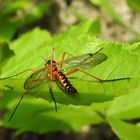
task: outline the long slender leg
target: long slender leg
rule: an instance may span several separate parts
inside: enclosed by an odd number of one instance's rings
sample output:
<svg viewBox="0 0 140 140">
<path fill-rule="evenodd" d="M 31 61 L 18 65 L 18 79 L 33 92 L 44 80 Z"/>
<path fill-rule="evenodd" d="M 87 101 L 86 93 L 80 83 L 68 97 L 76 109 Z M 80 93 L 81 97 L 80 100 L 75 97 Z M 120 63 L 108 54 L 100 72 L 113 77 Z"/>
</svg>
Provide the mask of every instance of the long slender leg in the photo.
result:
<svg viewBox="0 0 140 140">
<path fill-rule="evenodd" d="M 70 56 L 75 57 L 67 52 L 65 52 L 62 54 L 62 58 L 61 61 L 57 61 L 56 54 L 56 50 L 57 49 L 53 48 L 53 60 L 54 58 L 55 62 L 58 62 L 56 63 L 60 65 L 60 70 L 62 67 L 63 62 L 64 64 L 64 59 L 66 55 L 66 54 Z"/>
<path fill-rule="evenodd" d="M 53 58 L 55 62 L 57 62 L 56 53 L 56 51 L 54 47 L 53 50 Z"/>
<path fill-rule="evenodd" d="M 96 79 L 101 82 L 107 82 L 114 81 L 123 80 L 127 80 L 132 79 L 130 77 L 122 78 L 115 79 L 105 80 L 99 78 L 89 73 L 84 71 L 85 70 L 80 69 L 76 68 L 78 69 L 74 69 L 70 71 L 65 74 L 67 76 L 72 74 L 78 71 L 79 71 L 87 75 Z"/>
<path fill-rule="evenodd" d="M 55 106 L 55 110 L 57 113 L 57 106 L 56 101 L 53 95 L 52 88 L 52 81 L 50 81 L 50 88 L 49 88 L 51 96 L 54 102 Z"/>
<path fill-rule="evenodd" d="M 53 58 L 57 63 L 57 64 L 61 65 L 59 67 L 61 70 L 62 66 L 63 62 L 64 63 L 65 56 L 67 55 L 72 57 L 78 60 L 80 60 L 78 58 L 67 52 L 65 52 L 62 54 L 62 58 L 61 61 L 57 61 L 56 55 L 56 51 L 54 47 L 53 50 Z"/>
<path fill-rule="evenodd" d="M 22 100 L 26 93 L 24 93 L 21 97 L 13 112 L 12 113 L 12 114 L 9 119 L 8 121 L 10 122 L 14 115 L 16 111 Z"/>
<path fill-rule="evenodd" d="M 74 69 L 66 73 L 66 76 L 70 75 L 78 71 L 79 71 L 93 78 L 98 80 L 99 81 L 103 81 L 103 80 L 89 73 L 84 71 L 85 70 L 80 69 L 76 68 L 78 69 Z"/>
<path fill-rule="evenodd" d="M 132 78 L 128 77 L 125 77 L 123 78 L 114 79 L 102 80 L 102 82 L 110 82 L 122 80 L 130 80 Z"/>
<path fill-rule="evenodd" d="M 53 71 L 52 64 L 52 60 L 51 63 L 51 69 L 49 70 L 50 72 L 50 88 L 49 86 L 50 93 L 55 105 L 55 110 L 57 113 L 57 106 L 54 96 L 53 97 L 52 86 L 53 74 L 52 69 Z M 54 50 L 53 54 L 54 52 L 53 56 L 54 55 L 55 58 L 55 52 Z"/>
<path fill-rule="evenodd" d="M 78 60 L 79 60 L 78 57 L 76 57 L 71 54 L 67 52 L 65 52 L 62 54 L 62 58 L 60 62 L 57 63 L 60 63 L 60 67 L 59 68 L 61 69 L 64 62 L 65 58 L 66 55 L 70 56 Z"/>
<path fill-rule="evenodd" d="M 0 80 L 4 80 L 10 78 L 15 77 L 28 71 L 36 72 L 37 70 L 32 69 L 28 69 L 26 70 L 25 70 L 14 75 L 3 78 L 0 79 Z"/>
</svg>

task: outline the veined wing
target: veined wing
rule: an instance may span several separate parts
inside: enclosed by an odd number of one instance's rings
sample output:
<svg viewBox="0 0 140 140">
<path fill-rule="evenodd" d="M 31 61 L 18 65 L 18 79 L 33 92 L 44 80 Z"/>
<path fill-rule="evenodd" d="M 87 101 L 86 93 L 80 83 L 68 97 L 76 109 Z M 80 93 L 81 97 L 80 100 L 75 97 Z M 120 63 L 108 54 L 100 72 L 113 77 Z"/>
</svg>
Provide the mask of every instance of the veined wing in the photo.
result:
<svg viewBox="0 0 140 140">
<path fill-rule="evenodd" d="M 74 58 L 66 60 L 66 61 L 63 62 L 68 65 L 66 67 L 68 66 L 69 68 L 69 66 L 74 67 L 86 68 L 90 68 L 95 66 L 103 62 L 107 59 L 107 56 L 104 54 L 100 52 L 99 52 L 101 49 L 100 50 L 95 53 L 89 53 L 74 57 Z"/>
<path fill-rule="evenodd" d="M 48 70 L 45 68 L 43 68 L 33 73 L 25 80 L 24 84 L 24 88 L 28 90 L 36 87 L 46 82 L 48 77 L 49 77 L 48 74 Z"/>
</svg>

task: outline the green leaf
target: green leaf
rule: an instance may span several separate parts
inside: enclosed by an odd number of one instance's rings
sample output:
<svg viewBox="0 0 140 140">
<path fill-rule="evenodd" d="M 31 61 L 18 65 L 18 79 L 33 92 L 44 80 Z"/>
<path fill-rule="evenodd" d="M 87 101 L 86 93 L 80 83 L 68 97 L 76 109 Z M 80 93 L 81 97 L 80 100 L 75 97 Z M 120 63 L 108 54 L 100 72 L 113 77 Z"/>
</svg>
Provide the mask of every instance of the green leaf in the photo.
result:
<svg viewBox="0 0 140 140">
<path fill-rule="evenodd" d="M 3 74 L 1 77 L 4 77 L 18 73 L 29 68 L 37 69 L 41 67 L 44 67 L 43 62 L 40 56 L 42 55 L 47 56 L 48 60 L 51 56 L 52 52 L 52 48 L 55 46 L 57 55 L 57 59 L 60 60 L 64 51 L 69 52 L 74 55 L 78 55 L 87 53 L 91 52 L 93 53 L 100 49 L 99 47 L 105 47 L 103 51 L 108 57 L 106 61 L 99 65 L 86 71 L 95 75 L 103 79 L 113 79 L 131 77 L 131 78 L 139 76 L 139 63 L 138 56 L 132 53 L 125 49 L 126 45 L 109 43 L 110 42 L 105 42 L 95 38 L 90 34 L 84 34 L 89 31 L 89 29 L 92 23 L 91 22 L 84 24 L 82 24 L 78 27 L 73 28 L 67 32 L 55 38 L 47 45 L 46 35 L 45 36 L 41 35 L 39 30 L 31 32 L 20 39 L 12 43 L 11 46 L 14 50 L 17 55 L 11 59 L 7 65 L 2 68 Z M 87 105 L 91 104 L 93 102 L 101 102 L 112 99 L 117 96 L 129 93 L 129 90 L 134 88 L 137 86 L 138 82 L 133 79 L 129 80 L 124 80 L 108 82 L 102 83 L 98 82 L 94 79 L 79 72 L 80 73 L 76 73 L 69 77 L 74 86 L 75 84 L 77 89 L 80 94 L 78 96 L 79 100 L 78 101 L 71 98 L 65 94 L 58 94 L 64 92 L 60 90 L 53 81 L 53 91 L 57 101 L 61 103 L 67 104 L 67 103 Z M 30 91 L 29 92 L 35 96 L 44 98 L 51 101 L 50 95 L 45 93 L 49 91 L 48 84 L 44 84 Z M 22 75 L 13 79 L 8 79 L 3 81 L 4 85 L 8 82 L 10 86 L 14 85 L 13 87 L 15 90 L 20 87 L 23 87 L 23 84 L 26 78 L 24 80 L 23 76 L 31 75 L 30 73 L 26 74 L 26 73 Z M 25 91 L 21 88 L 21 90 L 16 90 L 22 94 Z M 18 82 L 19 86 L 16 86 L 17 80 L 22 82 Z M 42 36 L 40 40 L 39 41 L 39 36 Z M 85 94 L 87 99 L 85 101 Z M 42 30 L 42 34 L 45 34 Z M 78 79 L 70 78 L 74 77 Z M 137 67 L 137 70 L 134 68 Z M 34 60 L 36 60 L 34 64 Z M 13 67 L 13 69 L 9 68 Z M 125 70 L 127 67 L 127 71 Z M 133 82 L 135 81 L 135 85 Z"/>
<path fill-rule="evenodd" d="M 8 5 L 10 6 L 5 6 L 5 10 L 1 11 L 3 12 L 1 13 L 5 15 L 6 14 L 11 14 L 17 11 L 18 10 L 22 10 L 20 9 L 24 10 L 23 9 L 27 8 L 30 3 L 28 2 L 26 1 L 28 0 L 23 0 L 25 1 L 16 1 L 12 3 L 12 2 Z"/>
<path fill-rule="evenodd" d="M 101 28 L 100 21 L 99 20 L 95 20 L 92 25 L 91 25 L 89 29 L 89 33 L 91 33 L 93 35 L 99 35 L 101 32 Z"/>
<path fill-rule="evenodd" d="M 99 77 L 102 79 L 113 79 L 131 77 L 131 80 L 124 80 L 108 82 L 102 83 L 98 82 L 94 79 L 81 73 L 76 73 L 69 77 L 73 85 L 76 85 L 77 90 L 80 94 L 78 96 L 79 100 L 78 101 L 64 94 L 61 95 L 62 92 L 53 81 L 53 91 L 57 101 L 61 103 L 67 104 L 67 103 L 87 105 L 91 104 L 93 102 L 101 102 L 112 99 L 117 96 L 129 93 L 129 91 L 137 87 L 139 83 L 138 80 L 133 79 L 134 77 L 138 77 L 140 68 L 139 65 L 139 56 L 134 54 L 126 48 L 129 45 L 125 44 L 115 44 L 107 42 L 97 39 L 90 34 L 86 34 L 89 30 L 91 26 L 92 22 L 87 22 L 79 26 L 73 28 L 66 32 L 62 35 L 58 36 L 48 43 L 45 31 L 34 30 L 34 31 L 29 33 L 18 40 L 12 43 L 11 46 L 16 54 L 16 56 L 10 59 L 9 63 L 2 68 L 3 74 L 1 77 L 4 77 L 18 73 L 29 68 L 37 69 L 45 66 L 40 56 L 46 56 L 47 54 L 47 59 L 50 59 L 52 54 L 52 49 L 55 45 L 57 55 L 57 59 L 60 60 L 64 51 L 69 52 L 73 55 L 78 55 L 88 53 L 94 53 L 102 47 L 104 47 L 102 52 L 106 54 L 108 58 L 105 62 L 93 68 L 86 70 L 86 71 Z M 3 87 L 7 83 L 19 92 L 22 93 L 24 92 L 23 85 L 26 78 L 23 78 L 31 75 L 26 73 L 12 79 L 3 80 L 1 83 L 1 88 L 3 83 Z M 37 97 L 41 97 L 51 101 L 50 95 L 45 93 L 49 92 L 48 84 L 44 84 L 28 92 Z M 18 87 L 16 85 L 18 79 Z M 20 90 L 16 88 L 22 87 Z M 85 94 L 87 99 L 85 101 Z M 39 36 L 43 36 L 40 39 Z M 137 69 L 134 68 L 137 67 Z"/>
<path fill-rule="evenodd" d="M 135 0 L 131 1 L 132 0 L 127 0 L 127 2 L 130 7 L 131 8 L 136 12 L 140 12 L 140 1 L 139 0 Z"/>
<path fill-rule="evenodd" d="M 78 107 L 70 105 L 71 106 L 66 106 L 59 104 L 58 105 L 58 112 L 54 112 L 54 104 L 46 102 L 45 100 L 33 98 L 28 96 L 29 97 L 25 97 L 22 103 L 19 107 L 16 113 L 10 123 L 7 121 L 9 118 L 12 112 L 7 113 L 5 116 L 5 120 L 2 125 L 18 129 L 17 133 L 19 134 L 24 132 L 26 131 L 30 131 L 38 133 L 44 133 L 53 131 L 68 130 L 72 130 L 79 131 L 82 126 L 88 124 L 97 124 L 101 122 L 102 121 L 100 117 L 94 112 L 92 111 L 93 107 L 94 106 L 88 107 L 78 106 Z M 14 98 L 16 99 L 14 100 L 8 104 L 9 108 L 14 108 L 17 102 L 18 98 Z M 4 100 L 6 101 L 9 95 L 12 97 L 12 93 L 11 95 L 7 92 Z"/>
<path fill-rule="evenodd" d="M 11 51 L 7 43 L 5 41 L 4 43 L 0 43 L 0 66 L 2 66 L 2 64 L 5 64 L 6 60 L 15 54 L 14 53 L 12 50 Z"/>
<path fill-rule="evenodd" d="M 38 3 L 40 4 L 35 4 L 35 2 L 33 1 L 20 1 L 14 0 L 16 1 L 12 2 L 5 3 L 5 5 L 2 9 L 1 7 L 0 20 L 0 41 L 10 41 L 15 33 L 16 33 L 17 29 L 20 29 L 21 27 L 26 25 L 40 18 L 48 9 L 50 5 L 51 1 L 43 2 Z"/>
<path fill-rule="evenodd" d="M 130 94 L 119 97 L 115 99 L 112 103 L 112 104 L 108 110 L 108 116 L 114 117 L 117 118 L 126 119 L 130 119 L 139 118 L 140 116 L 140 93 L 139 95 L 140 91 L 140 86 L 139 86 L 134 90 L 132 90 Z M 140 81 L 140 77 L 139 79 L 136 80 Z"/>
<path fill-rule="evenodd" d="M 110 79 L 125 78 L 130 77 L 131 79 L 120 80 L 104 82 L 102 83 L 86 75 L 79 72 L 72 75 L 68 76 L 69 80 L 78 91 L 79 94 L 74 98 L 69 96 L 57 86 L 55 81 L 53 82 L 52 89 L 55 98 L 58 104 L 58 113 L 55 113 L 54 108 L 54 103 L 48 103 L 52 101 L 49 90 L 48 81 L 45 83 L 31 90 L 27 91 L 23 88 L 24 83 L 26 79 L 30 76 L 32 72 L 28 72 L 13 78 L 0 81 L 0 88 L 4 94 L 11 93 L 11 96 L 20 93 L 20 95 L 26 92 L 42 99 L 30 99 L 22 103 L 20 107 L 14 117 L 15 117 L 11 125 L 15 128 L 19 128 L 21 132 L 28 130 L 41 133 L 58 130 L 66 129 L 70 129 L 79 130 L 82 125 L 86 124 L 101 122 L 101 118 L 100 120 L 95 112 L 96 111 L 101 111 L 110 107 L 102 104 L 106 101 L 114 100 L 113 98 L 121 95 L 128 94 L 137 88 L 139 84 L 140 58 L 137 52 L 139 49 L 139 43 L 132 45 L 127 44 L 115 43 L 110 42 L 99 39 L 93 36 L 91 28 L 93 24 L 91 20 L 70 28 L 68 31 L 53 38 L 45 31 L 37 28 L 28 33 L 25 34 L 15 41 L 10 44 L 11 48 L 16 54 L 10 59 L 9 59 L 8 63 L 1 68 L 2 72 L 0 76 L 2 78 L 18 73 L 22 71 L 30 68 L 37 69 L 44 67 L 44 60 L 47 60 L 52 59 L 52 49 L 56 47 L 56 54 L 57 60 L 61 60 L 63 52 L 68 52 L 74 56 L 78 56 L 82 54 L 91 53 L 95 53 L 101 48 L 103 48 L 101 52 L 105 54 L 108 57 L 106 61 L 94 67 L 89 69 L 85 69 L 85 71 L 98 77 L 102 79 Z M 14 108 L 15 105 L 12 100 L 8 105 L 8 109 Z M 46 112 L 34 113 L 38 110 L 42 109 L 47 108 Z M 28 117 L 22 121 L 23 114 Z M 6 115 L 6 121 L 10 116 L 11 113 Z M 86 112 L 84 116 L 82 118 L 83 112 Z M 41 120 L 41 123 L 40 123 L 36 120 Z M 5 122 L 4 125 L 10 125 Z M 70 58 L 70 56 L 66 56 L 66 58 Z M 95 114 L 95 118 L 91 115 Z M 40 56 L 41 56 L 45 59 L 43 60 Z M 26 120 L 31 120 L 31 124 L 29 121 Z M 32 115 L 33 113 L 38 115 Z M 98 121 L 94 122 L 94 119 Z M 66 72 L 64 68 L 64 73 Z M 46 101 L 41 100 L 45 99 Z M 24 113 L 27 111 L 27 114 Z M 96 105 L 94 105 L 96 101 Z M 23 105 L 23 109 L 21 109 Z"/>
<path fill-rule="evenodd" d="M 101 6 L 102 5 L 100 0 L 90 0 L 92 3 L 98 6 Z"/>
<path fill-rule="evenodd" d="M 14 33 L 19 26 L 20 25 L 16 24 L 16 22 L 10 19 L 8 19 L 4 17 L 2 18 L 0 18 L 0 42 L 7 41 L 9 41 L 12 37 Z"/>
<path fill-rule="evenodd" d="M 116 119 L 110 117 L 107 119 L 113 130 L 117 135 L 120 139 L 127 140 L 139 140 L 140 138 L 140 127 L 136 125 L 132 124 Z"/>
</svg>

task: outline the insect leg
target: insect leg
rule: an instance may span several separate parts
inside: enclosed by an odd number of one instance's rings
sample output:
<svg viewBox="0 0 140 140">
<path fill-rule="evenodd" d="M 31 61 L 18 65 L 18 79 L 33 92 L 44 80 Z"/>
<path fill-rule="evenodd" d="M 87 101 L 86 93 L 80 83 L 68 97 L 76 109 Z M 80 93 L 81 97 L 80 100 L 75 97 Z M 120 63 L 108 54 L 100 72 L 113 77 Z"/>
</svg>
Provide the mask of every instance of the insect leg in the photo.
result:
<svg viewBox="0 0 140 140">
<path fill-rule="evenodd" d="M 54 102 L 55 106 L 55 110 L 57 113 L 57 105 L 55 99 L 53 95 L 52 88 L 52 80 L 55 80 L 53 78 L 49 79 L 51 78 L 44 78 L 40 79 L 35 79 L 31 82 L 36 82 L 40 81 L 49 80 L 50 81 L 50 85 L 49 89 L 51 94 L 51 96 Z"/>
<path fill-rule="evenodd" d="M 81 60 L 71 54 L 67 52 L 65 52 L 62 54 L 62 58 L 60 62 L 57 63 L 61 66 L 59 67 L 61 70 L 62 66 L 63 62 L 64 64 L 65 57 L 66 55 L 71 56 L 71 57 L 76 59 L 79 60 Z"/>
<path fill-rule="evenodd" d="M 49 86 L 50 93 L 55 105 L 55 110 L 57 113 L 57 105 L 55 99 L 53 95 L 52 88 L 52 82 L 53 78 L 52 67 L 52 62 L 51 60 L 51 64 L 50 77 L 50 88 Z"/>
<path fill-rule="evenodd" d="M 98 80 L 99 81 L 103 81 L 103 80 L 89 73 L 84 71 L 85 70 L 80 69 L 76 68 L 78 69 L 74 69 L 66 73 L 66 76 L 70 75 L 78 71 L 79 71 L 93 78 Z"/>
<path fill-rule="evenodd" d="M 26 93 L 24 93 L 21 97 L 13 112 L 8 121 L 10 122 L 14 115 L 17 109 L 23 98 Z"/>
<path fill-rule="evenodd" d="M 55 60 L 56 63 L 57 61 L 56 54 L 56 50 L 57 49 L 53 48 L 53 55 L 52 53 L 53 57 L 54 61 Z"/>
<path fill-rule="evenodd" d="M 4 80 L 10 78 L 15 77 L 28 71 L 36 72 L 36 70 L 32 69 L 28 69 L 26 70 L 25 70 L 14 75 L 3 78 L 0 79 L 0 80 Z"/>
<path fill-rule="evenodd" d="M 50 81 L 50 86 L 49 90 L 50 88 L 50 93 L 55 105 L 55 110 L 57 113 L 57 105 L 55 99 L 53 95 L 52 88 L 52 81 Z"/>
<path fill-rule="evenodd" d="M 131 77 L 121 78 L 117 79 L 105 80 L 99 78 L 89 73 L 84 71 L 85 70 L 80 69 L 76 68 L 78 69 L 74 69 L 70 71 L 65 74 L 67 76 L 72 74 L 78 71 L 79 71 L 85 74 L 94 78 L 95 79 L 96 79 L 101 82 L 108 82 L 112 81 L 125 80 L 129 80 L 130 78 Z"/>
</svg>

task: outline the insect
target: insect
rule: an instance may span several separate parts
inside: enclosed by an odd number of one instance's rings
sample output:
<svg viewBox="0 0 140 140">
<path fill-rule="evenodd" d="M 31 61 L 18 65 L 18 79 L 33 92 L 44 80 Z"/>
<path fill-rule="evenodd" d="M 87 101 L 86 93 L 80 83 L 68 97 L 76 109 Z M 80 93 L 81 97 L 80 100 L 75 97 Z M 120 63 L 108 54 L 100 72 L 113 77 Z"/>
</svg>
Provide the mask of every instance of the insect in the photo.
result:
<svg viewBox="0 0 140 140">
<path fill-rule="evenodd" d="M 38 70 L 28 69 L 21 72 L 17 74 L 4 78 L 0 79 L 1 80 L 14 77 L 19 75 L 23 73 L 28 71 L 32 71 L 32 74 L 25 80 L 24 85 L 24 89 L 29 90 L 34 88 L 40 85 L 45 81 L 49 81 L 49 87 L 50 93 L 55 105 L 55 110 L 57 113 L 57 105 L 55 99 L 53 95 L 52 88 L 52 81 L 54 81 L 58 82 L 59 87 L 69 94 L 74 95 L 78 94 L 78 93 L 77 89 L 73 86 L 67 77 L 67 76 L 72 74 L 78 72 L 78 71 L 87 75 L 100 81 L 102 81 L 103 80 L 87 72 L 83 69 L 81 68 L 89 68 L 101 63 L 107 59 L 107 56 L 104 54 L 100 52 L 103 48 L 101 48 L 101 49 L 94 53 L 89 53 L 78 56 L 74 56 L 67 52 L 62 53 L 62 57 L 61 61 L 57 61 L 56 56 L 56 51 L 57 50 L 53 49 L 53 55 L 52 53 L 53 59 L 51 60 L 47 60 L 44 66 L 44 67 Z M 15 113 L 17 109 L 25 94 L 23 94 L 15 108 L 9 120 L 10 121 Z M 62 68 L 65 63 L 70 70 L 66 73 L 64 74 L 62 70 Z M 72 58 L 65 60 L 65 59 L 66 55 L 70 56 Z"/>
</svg>

